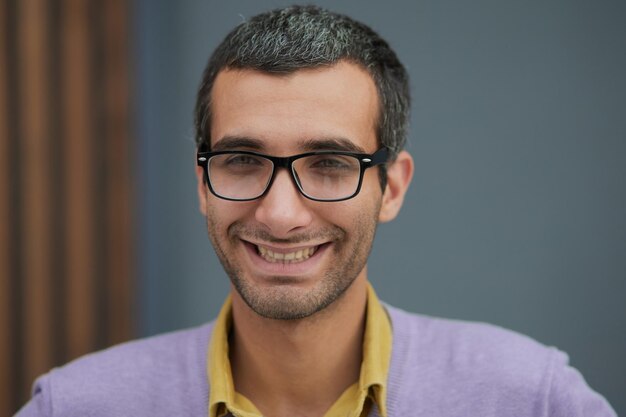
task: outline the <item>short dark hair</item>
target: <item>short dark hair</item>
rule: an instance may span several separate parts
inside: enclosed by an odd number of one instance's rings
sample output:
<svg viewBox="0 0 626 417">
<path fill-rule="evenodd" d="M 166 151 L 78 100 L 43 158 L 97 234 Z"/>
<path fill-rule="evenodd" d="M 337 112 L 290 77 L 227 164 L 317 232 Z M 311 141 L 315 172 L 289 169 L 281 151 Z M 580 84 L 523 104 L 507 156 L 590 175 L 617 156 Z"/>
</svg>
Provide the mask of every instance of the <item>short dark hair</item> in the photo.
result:
<svg viewBox="0 0 626 417">
<path fill-rule="evenodd" d="M 410 103 L 410 98 L 407 72 L 388 43 L 369 27 L 346 16 L 314 6 L 292 6 L 260 14 L 240 24 L 228 34 L 212 54 L 204 71 L 198 93 L 195 111 L 195 140 L 198 147 L 210 148 L 211 102 L 211 93 L 215 79 L 220 71 L 227 68 L 251 69 L 274 74 L 290 74 L 300 69 L 330 66 L 343 60 L 353 62 L 366 69 L 373 79 L 378 90 L 380 114 L 377 123 L 377 137 L 381 144 L 389 149 L 390 160 L 394 160 L 406 142 Z M 385 184 L 385 172 L 381 170 L 381 184 Z"/>
</svg>

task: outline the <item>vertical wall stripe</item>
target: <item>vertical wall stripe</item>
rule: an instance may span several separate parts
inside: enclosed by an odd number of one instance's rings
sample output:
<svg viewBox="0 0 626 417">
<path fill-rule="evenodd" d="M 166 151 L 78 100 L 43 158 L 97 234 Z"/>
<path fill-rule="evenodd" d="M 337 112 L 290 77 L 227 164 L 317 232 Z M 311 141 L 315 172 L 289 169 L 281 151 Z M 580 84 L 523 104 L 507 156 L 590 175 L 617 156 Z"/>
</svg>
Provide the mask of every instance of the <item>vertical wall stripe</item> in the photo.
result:
<svg viewBox="0 0 626 417">
<path fill-rule="evenodd" d="M 10 276 L 11 302 L 13 322 L 10 329 L 12 333 L 12 345 L 10 349 L 10 364 L 9 373 L 12 378 L 12 386 L 8 392 L 12 392 L 11 403 L 14 409 L 21 400 L 21 388 L 25 386 L 24 365 L 23 306 L 22 253 L 21 249 L 23 239 L 19 229 L 22 222 L 21 198 L 20 189 L 21 178 L 19 163 L 19 151 L 18 140 L 20 136 L 19 89 L 18 64 L 17 17 L 17 0 L 7 0 L 7 56 L 8 63 L 6 70 L 8 75 L 7 80 L 8 107 L 7 112 L 7 126 L 9 134 L 10 200 L 9 210 L 12 220 L 8 223 L 9 233 L 10 261 L 9 259 Z"/>
<path fill-rule="evenodd" d="M 68 325 L 67 345 L 69 356 L 74 357 L 87 353 L 94 348 L 95 333 L 94 306 L 94 255 L 93 196 L 94 192 L 92 150 L 93 141 L 90 85 L 89 39 L 88 2 L 81 0 L 64 0 L 62 10 L 62 73 L 64 78 L 63 115 L 65 162 L 65 174 L 67 202 L 66 212 L 67 298 L 65 319 Z"/>
<path fill-rule="evenodd" d="M 109 306 L 108 311 L 109 326 L 108 331 L 111 343 L 116 343 L 128 339 L 133 332 L 134 324 L 132 320 L 133 290 L 131 272 L 133 268 L 132 260 L 134 236 L 132 232 L 132 193 L 131 155 L 129 92 L 128 3 L 122 0 L 103 1 L 104 30 L 106 34 L 104 49 L 106 70 L 104 83 L 105 87 L 106 143 L 105 153 L 108 167 L 106 180 L 107 210 L 108 273 L 107 277 Z"/>
<path fill-rule="evenodd" d="M 52 220 L 52 229 L 53 243 L 51 247 L 52 267 L 50 271 L 52 282 L 53 333 L 56 337 L 51 341 L 50 346 L 53 351 L 54 363 L 62 363 L 68 360 L 66 342 L 65 334 L 67 329 L 64 317 L 64 307 L 66 303 L 65 266 L 66 262 L 65 245 L 61 243 L 65 235 L 65 202 L 66 198 L 63 177 L 64 160 L 62 122 L 62 106 L 60 106 L 60 99 L 64 90 L 63 79 L 61 72 L 61 64 L 59 58 L 61 49 L 60 38 L 61 17 L 60 0 L 49 0 L 49 26 L 47 46 L 52 57 L 48 70 L 49 74 L 49 96 L 48 107 L 50 111 L 50 127 L 48 137 L 50 144 L 49 154 L 52 167 L 51 183 L 50 185 L 53 197 L 50 212 Z"/>
<path fill-rule="evenodd" d="M 27 390 L 33 379 L 44 369 L 48 368 L 53 364 L 49 342 L 52 338 L 51 329 L 51 301 L 50 260 L 51 224 L 48 207 L 51 199 L 49 183 L 50 174 L 49 143 L 47 136 L 49 125 L 49 115 L 46 111 L 49 55 L 46 47 L 47 23 L 47 0 L 27 0 L 18 2 L 18 55 L 20 128 L 19 151 L 20 184 L 22 220 L 20 225 L 22 238 L 21 254 L 20 258 L 22 275 L 23 295 L 22 313 L 27 324 L 23 329 L 24 368 L 25 386 L 19 387 L 22 391 Z"/>
<path fill-rule="evenodd" d="M 106 86 L 104 81 L 106 76 L 104 49 L 103 6 L 104 0 L 95 0 L 90 2 L 89 17 L 91 24 L 90 56 L 92 73 L 90 86 L 93 110 L 92 143 L 94 183 L 94 216 L 96 220 L 94 224 L 94 234 L 100 238 L 94 240 L 94 285 L 95 315 L 96 325 L 101 331 L 96 332 L 96 346 L 102 346 L 107 344 L 107 338 L 108 318 L 107 308 L 108 304 L 108 296 L 106 279 L 108 267 L 108 247 L 106 238 L 108 226 L 106 219 L 106 203 L 107 199 L 106 174 L 107 170 L 106 151 L 106 122 L 104 100 Z"/>
<path fill-rule="evenodd" d="M 8 106 L 9 95 L 8 91 L 9 75 L 8 68 L 9 62 L 7 42 L 9 38 L 8 15 L 8 6 L 6 0 L 0 0 L 0 415 L 11 415 L 14 398 L 11 358 L 12 354 L 12 331 L 14 309 L 12 301 L 12 289 L 10 277 L 11 271 L 11 260 L 13 256 L 13 249 L 9 242 L 10 236 L 11 200 L 10 181 L 10 146 L 8 118 Z"/>
</svg>

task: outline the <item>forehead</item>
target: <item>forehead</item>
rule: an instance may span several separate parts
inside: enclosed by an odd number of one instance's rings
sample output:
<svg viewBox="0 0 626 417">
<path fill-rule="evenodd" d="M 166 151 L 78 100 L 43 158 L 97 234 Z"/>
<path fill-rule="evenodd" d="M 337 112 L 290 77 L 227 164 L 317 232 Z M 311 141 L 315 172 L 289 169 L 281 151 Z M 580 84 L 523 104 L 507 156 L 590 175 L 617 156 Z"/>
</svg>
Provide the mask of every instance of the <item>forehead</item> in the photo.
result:
<svg viewBox="0 0 626 417">
<path fill-rule="evenodd" d="M 300 151 L 313 142 L 335 140 L 345 143 L 349 142 L 357 149 L 370 153 L 377 149 L 376 128 L 379 104 L 376 87 L 370 75 L 358 65 L 346 62 L 341 62 L 329 67 L 299 70 L 287 75 L 275 75 L 248 69 L 240 70 L 227 69 L 219 73 L 213 87 L 211 101 L 211 149 L 218 150 L 232 138 L 256 140 L 259 149 L 276 154 L 289 154 Z"/>
</svg>

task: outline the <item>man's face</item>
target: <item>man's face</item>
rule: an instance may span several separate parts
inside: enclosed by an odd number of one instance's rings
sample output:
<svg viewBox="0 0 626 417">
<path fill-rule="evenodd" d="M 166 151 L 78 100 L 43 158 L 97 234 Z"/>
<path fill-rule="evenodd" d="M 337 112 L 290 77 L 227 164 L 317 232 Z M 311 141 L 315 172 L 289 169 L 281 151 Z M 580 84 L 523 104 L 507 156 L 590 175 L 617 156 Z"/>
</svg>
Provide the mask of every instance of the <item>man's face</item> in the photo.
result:
<svg viewBox="0 0 626 417">
<path fill-rule="evenodd" d="M 365 267 L 377 225 L 382 193 L 376 168 L 365 171 L 361 192 L 352 199 L 340 202 L 314 202 L 301 195 L 286 169 L 279 169 L 268 193 L 258 200 L 243 202 L 226 201 L 213 196 L 203 184 L 199 184 L 201 210 L 206 216 L 209 235 L 218 256 L 238 293 L 250 308 L 263 317 L 278 319 L 296 319 L 309 316 L 323 309 L 341 296 L 357 277 L 365 278 Z M 301 70 L 289 75 L 271 75 L 251 70 L 227 70 L 220 73 L 215 82 L 212 94 L 211 150 L 250 150 L 276 156 L 288 156 L 313 150 L 345 150 L 372 154 L 378 147 L 375 131 L 378 110 L 378 96 L 373 80 L 364 70 L 354 64 L 340 63 L 328 68 Z"/>
</svg>

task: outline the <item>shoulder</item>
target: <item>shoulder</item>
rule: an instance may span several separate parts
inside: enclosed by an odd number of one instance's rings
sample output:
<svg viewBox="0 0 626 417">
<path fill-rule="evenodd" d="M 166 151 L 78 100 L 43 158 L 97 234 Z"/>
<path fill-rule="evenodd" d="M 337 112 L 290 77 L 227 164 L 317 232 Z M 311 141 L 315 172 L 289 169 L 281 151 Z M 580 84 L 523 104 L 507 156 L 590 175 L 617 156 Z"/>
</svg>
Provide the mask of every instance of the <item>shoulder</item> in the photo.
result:
<svg viewBox="0 0 626 417">
<path fill-rule="evenodd" d="M 521 334 L 492 324 L 448 319 L 433 317 L 411 313 L 387 305 L 395 335 L 400 343 L 408 344 L 407 349 L 418 349 L 450 359 L 454 358 L 454 363 L 469 361 L 473 362 L 488 354 L 491 362 L 502 360 L 508 362 L 512 360 L 516 363 L 544 361 L 552 354 L 553 348 L 549 348 L 529 337 Z"/>
<path fill-rule="evenodd" d="M 208 385 L 206 375 L 206 356 L 212 323 L 200 327 L 165 334 L 118 345 L 105 350 L 84 356 L 62 367 L 53 369 L 35 382 L 32 401 L 18 415 L 100 416 L 111 415 L 121 416 L 132 415 L 192 415 L 205 408 L 208 395 Z"/>
<path fill-rule="evenodd" d="M 424 401 L 440 408 L 443 400 L 448 408 L 458 404 L 467 415 L 491 415 L 486 410 L 499 410 L 500 415 L 537 416 L 581 416 L 586 415 L 615 416 L 605 399 L 590 389 L 578 371 L 569 366 L 567 355 L 555 348 L 546 346 L 525 335 L 490 324 L 445 319 L 413 314 L 387 306 L 392 322 L 394 338 L 390 379 L 396 379 L 396 384 L 407 384 L 399 391 L 409 402 L 428 392 L 429 398 Z"/>
<path fill-rule="evenodd" d="M 454 373 L 458 376 L 462 375 L 479 377 L 485 380 L 509 380 L 513 383 L 529 383 L 528 379 L 541 378 L 545 371 L 560 353 L 556 349 L 547 347 L 526 336 L 491 324 L 438 318 L 414 314 L 392 307 L 388 307 L 393 327 L 394 347 L 402 353 L 403 360 L 409 362 L 419 362 L 427 358 L 427 364 L 420 364 L 436 374 L 443 375 Z"/>
</svg>

